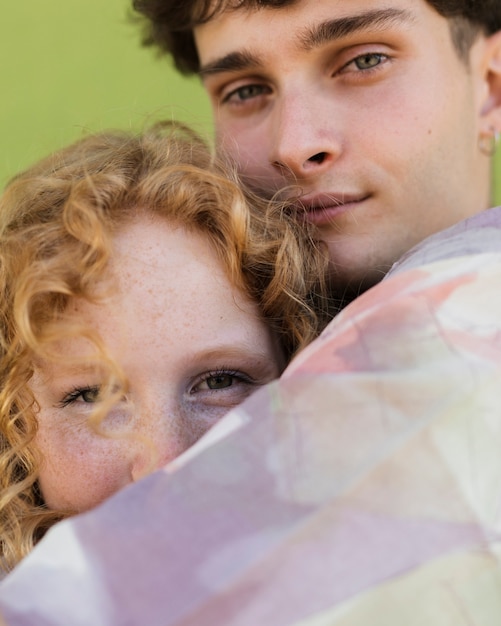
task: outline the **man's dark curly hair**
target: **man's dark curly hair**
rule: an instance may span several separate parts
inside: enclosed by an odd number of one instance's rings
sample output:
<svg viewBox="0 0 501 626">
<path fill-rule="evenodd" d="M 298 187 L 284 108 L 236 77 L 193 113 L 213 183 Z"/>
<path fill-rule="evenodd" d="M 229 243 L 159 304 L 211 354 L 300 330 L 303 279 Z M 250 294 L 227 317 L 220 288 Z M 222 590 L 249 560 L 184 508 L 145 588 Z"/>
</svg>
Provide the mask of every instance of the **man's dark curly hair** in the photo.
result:
<svg viewBox="0 0 501 626">
<path fill-rule="evenodd" d="M 199 60 L 193 36 L 193 28 L 212 19 L 218 13 L 229 8 L 235 9 L 242 8 L 248 9 L 264 7 L 279 8 L 294 4 L 295 0 L 132 0 L 134 10 L 145 18 L 143 44 L 157 46 L 161 52 L 171 55 L 177 69 L 184 74 L 198 73 L 199 67 Z M 465 59 L 477 33 L 491 34 L 501 29 L 501 0 L 426 0 L 439 14 L 451 20 L 451 31 L 454 44 L 461 58 Z"/>
</svg>

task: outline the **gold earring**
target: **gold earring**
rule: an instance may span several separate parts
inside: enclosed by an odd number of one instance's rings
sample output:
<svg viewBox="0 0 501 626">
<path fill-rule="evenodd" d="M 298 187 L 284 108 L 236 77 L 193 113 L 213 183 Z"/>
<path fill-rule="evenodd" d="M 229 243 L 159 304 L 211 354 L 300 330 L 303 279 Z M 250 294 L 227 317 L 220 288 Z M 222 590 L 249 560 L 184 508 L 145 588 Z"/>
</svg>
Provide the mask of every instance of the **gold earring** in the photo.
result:
<svg viewBox="0 0 501 626">
<path fill-rule="evenodd" d="M 500 132 L 495 129 L 496 128 L 491 128 L 489 133 L 480 135 L 479 138 L 478 145 L 480 150 L 485 156 L 492 157 L 496 152 L 497 148 L 500 138 Z"/>
</svg>

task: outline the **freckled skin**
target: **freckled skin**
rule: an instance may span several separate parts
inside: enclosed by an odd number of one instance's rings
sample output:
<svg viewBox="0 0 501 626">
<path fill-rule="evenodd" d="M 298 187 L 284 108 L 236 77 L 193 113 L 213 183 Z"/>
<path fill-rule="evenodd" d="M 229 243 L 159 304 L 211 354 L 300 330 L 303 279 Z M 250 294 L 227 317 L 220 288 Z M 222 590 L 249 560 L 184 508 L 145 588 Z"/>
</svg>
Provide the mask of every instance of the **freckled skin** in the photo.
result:
<svg viewBox="0 0 501 626">
<path fill-rule="evenodd" d="M 39 430 L 36 442 L 45 459 L 39 477 L 44 499 L 51 508 L 69 508 L 79 512 L 89 509 L 116 491 L 176 457 L 190 446 L 233 406 L 239 403 L 259 386 L 277 377 L 284 365 L 277 343 L 260 317 L 258 307 L 232 286 L 210 245 L 202 236 L 177 228 L 162 220 L 143 217 L 116 234 L 113 279 L 118 288 L 103 304 L 91 304 L 81 300 L 72 304 L 72 314 L 98 331 L 111 355 L 122 368 L 129 382 L 127 397 L 113 408 L 103 423 L 104 430 L 123 435 L 109 438 L 98 435 L 88 426 L 88 418 L 94 405 L 80 397 L 65 406 L 60 404 L 65 395 L 77 388 L 99 385 L 99 373 L 65 366 L 65 356 L 85 356 L 92 349 L 84 339 L 63 340 L 58 347 L 62 356 L 56 363 L 45 363 L 36 370 L 31 386 L 41 407 L 38 417 Z M 204 381 L 207 373 L 230 371 L 231 386 L 212 390 Z"/>
</svg>

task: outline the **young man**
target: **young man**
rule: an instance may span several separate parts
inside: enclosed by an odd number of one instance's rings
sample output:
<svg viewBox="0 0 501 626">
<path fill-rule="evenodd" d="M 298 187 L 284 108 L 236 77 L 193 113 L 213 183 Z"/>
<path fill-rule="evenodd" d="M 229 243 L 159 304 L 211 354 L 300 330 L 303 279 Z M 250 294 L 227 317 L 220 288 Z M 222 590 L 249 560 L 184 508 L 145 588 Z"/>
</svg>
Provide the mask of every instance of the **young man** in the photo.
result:
<svg viewBox="0 0 501 626">
<path fill-rule="evenodd" d="M 423 239 L 491 206 L 490 173 L 491 142 L 501 128 L 501 4 L 496 0 L 478 2 L 441 0 L 262 0 L 206 2 L 199 1 L 135 0 L 135 8 L 150 20 L 148 39 L 172 55 L 179 70 L 199 73 L 212 102 L 218 147 L 237 162 L 243 175 L 260 193 L 271 194 L 285 185 L 296 185 L 307 217 L 317 225 L 330 249 L 336 291 L 353 296 L 379 281 L 401 255 Z"/>
<path fill-rule="evenodd" d="M 500 425 L 501 335 L 501 210 L 488 208 L 490 156 L 500 126 L 501 5 L 498 1 L 312 0 L 262 2 L 250 9 L 245 1 L 230 11 L 226 3 L 207 20 L 201 13 L 191 31 L 192 2 L 173 2 L 184 14 L 172 17 L 169 0 L 143 1 L 142 11 L 155 10 L 156 33 L 175 51 L 179 67 L 197 72 L 201 61 L 204 80 L 214 102 L 219 146 L 237 158 L 249 181 L 270 193 L 286 182 L 300 185 L 305 212 L 321 229 L 331 253 L 335 283 L 354 293 L 376 282 L 398 261 L 385 280 L 347 306 L 320 337 L 293 362 L 284 375 L 232 412 L 178 462 L 119 493 L 94 512 L 59 524 L 0 586 L 0 611 L 8 624 L 85 625 L 146 624 L 168 626 L 379 626 L 467 624 L 498 625 L 501 619 Z M 160 19 L 180 27 L 172 33 Z M 198 3 L 216 9 L 214 0 Z"/>
</svg>

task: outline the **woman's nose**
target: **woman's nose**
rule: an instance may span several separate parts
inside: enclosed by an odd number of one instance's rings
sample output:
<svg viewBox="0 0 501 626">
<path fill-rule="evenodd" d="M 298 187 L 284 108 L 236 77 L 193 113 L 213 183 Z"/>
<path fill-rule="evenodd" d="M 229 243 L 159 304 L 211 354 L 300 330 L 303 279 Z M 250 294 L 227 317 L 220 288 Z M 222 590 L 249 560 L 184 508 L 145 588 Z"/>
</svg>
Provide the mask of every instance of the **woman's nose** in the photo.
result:
<svg viewBox="0 0 501 626">
<path fill-rule="evenodd" d="M 164 466 L 176 458 L 194 444 L 211 426 L 206 420 L 192 419 L 181 410 L 153 414 L 149 412 L 144 412 L 137 422 L 138 426 L 133 434 L 135 441 L 131 470 L 132 480 L 136 481 L 148 474 Z"/>
</svg>

